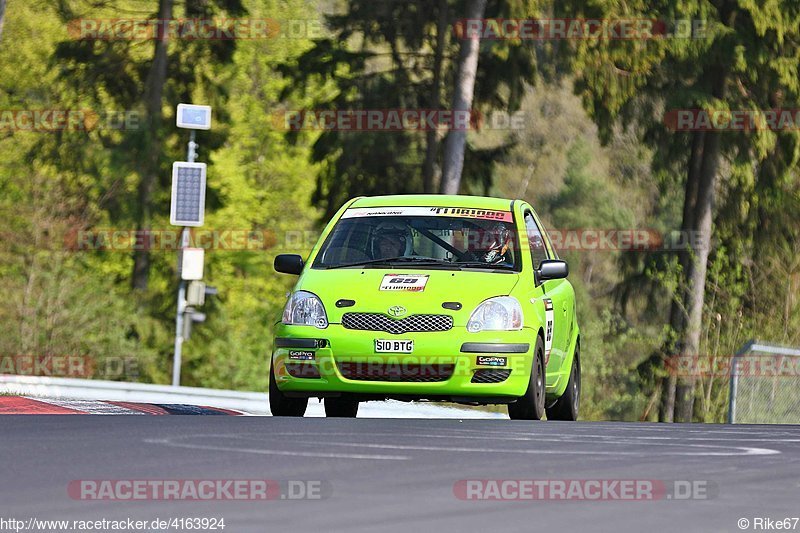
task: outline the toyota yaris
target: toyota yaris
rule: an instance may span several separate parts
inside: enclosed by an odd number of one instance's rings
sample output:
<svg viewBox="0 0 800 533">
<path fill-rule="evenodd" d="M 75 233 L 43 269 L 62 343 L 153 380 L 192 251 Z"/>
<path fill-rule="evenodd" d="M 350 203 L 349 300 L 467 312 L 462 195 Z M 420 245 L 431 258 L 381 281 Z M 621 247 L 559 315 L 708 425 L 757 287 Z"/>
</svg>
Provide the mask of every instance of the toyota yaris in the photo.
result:
<svg viewBox="0 0 800 533">
<path fill-rule="evenodd" d="M 465 196 L 407 195 L 356 198 L 346 203 L 330 221 L 306 261 L 299 255 L 285 254 L 275 257 L 275 271 L 299 276 L 277 325 L 270 365 L 269 400 L 273 416 L 303 416 L 309 397 L 322 398 L 327 416 L 356 417 L 360 401 L 388 399 L 446 401 L 477 405 L 506 404 L 511 419 L 577 419 L 580 390 L 580 335 L 577 323 L 573 288 L 567 280 L 568 264 L 559 259 L 533 208 L 525 201 Z"/>
</svg>

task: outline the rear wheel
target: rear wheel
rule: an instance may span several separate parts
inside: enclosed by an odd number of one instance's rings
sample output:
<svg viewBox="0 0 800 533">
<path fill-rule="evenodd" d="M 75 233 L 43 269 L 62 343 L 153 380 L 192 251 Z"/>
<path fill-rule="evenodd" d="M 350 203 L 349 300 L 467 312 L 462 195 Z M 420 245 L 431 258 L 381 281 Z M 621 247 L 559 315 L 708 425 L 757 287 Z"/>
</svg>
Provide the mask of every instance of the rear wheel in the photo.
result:
<svg viewBox="0 0 800 533">
<path fill-rule="evenodd" d="M 580 348 L 576 345 L 569 381 L 566 389 L 563 395 L 550 407 L 546 409 L 547 419 L 550 420 L 575 421 L 578 417 L 581 383 Z"/>
<path fill-rule="evenodd" d="M 270 364 L 269 387 L 269 393 L 268 397 L 270 406 L 270 410 L 273 416 L 283 416 L 300 417 L 304 416 L 308 402 L 308 398 L 290 398 L 286 396 L 278 389 L 273 370 L 272 364 Z"/>
<path fill-rule="evenodd" d="M 537 337 L 534 353 L 534 360 L 532 366 L 528 387 L 525 393 L 522 397 L 518 398 L 516 402 L 508 404 L 508 411 L 510 419 L 523 420 L 541 420 L 545 413 L 545 380 L 544 349 L 541 337 Z"/>
<path fill-rule="evenodd" d="M 327 417 L 336 417 L 355 418 L 357 414 L 359 406 L 359 402 L 357 400 L 353 400 L 346 398 L 337 398 L 329 397 L 324 399 L 324 408 Z"/>
</svg>

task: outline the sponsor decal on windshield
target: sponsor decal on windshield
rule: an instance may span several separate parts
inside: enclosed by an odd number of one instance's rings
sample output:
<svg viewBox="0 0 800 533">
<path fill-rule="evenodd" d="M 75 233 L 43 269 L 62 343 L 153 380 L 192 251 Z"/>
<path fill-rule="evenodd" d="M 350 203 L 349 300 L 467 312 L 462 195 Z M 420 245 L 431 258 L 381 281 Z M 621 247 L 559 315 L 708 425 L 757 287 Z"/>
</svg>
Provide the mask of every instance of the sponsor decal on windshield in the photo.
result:
<svg viewBox="0 0 800 533">
<path fill-rule="evenodd" d="M 471 218 L 487 220 L 492 220 L 504 222 L 512 222 L 513 219 L 511 211 L 504 211 L 470 208 L 446 207 L 416 207 L 360 208 L 347 209 L 341 218 L 377 217 L 380 216 L 443 216 L 463 218 Z"/>
<path fill-rule="evenodd" d="M 473 218 L 493 220 L 505 222 L 512 222 L 512 213 L 509 211 L 502 211 L 481 209 L 465 208 L 441 207 L 431 208 L 431 214 L 446 216 L 468 218 Z"/>
<path fill-rule="evenodd" d="M 406 274 L 386 274 L 383 278 L 380 287 L 380 291 L 399 291 L 422 292 L 426 285 L 429 277 L 428 275 Z"/>
</svg>

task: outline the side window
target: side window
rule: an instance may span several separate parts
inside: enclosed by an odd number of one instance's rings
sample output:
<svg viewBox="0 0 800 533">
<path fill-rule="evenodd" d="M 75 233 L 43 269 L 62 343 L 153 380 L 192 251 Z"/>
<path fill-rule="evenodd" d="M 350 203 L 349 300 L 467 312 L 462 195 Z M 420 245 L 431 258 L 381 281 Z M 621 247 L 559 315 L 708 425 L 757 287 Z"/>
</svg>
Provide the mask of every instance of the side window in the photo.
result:
<svg viewBox="0 0 800 533">
<path fill-rule="evenodd" d="M 537 224 L 543 235 L 549 259 L 559 259 L 558 254 L 552 243 L 550 235 L 544 226 L 538 218 L 534 217 L 537 222 Z"/>
<path fill-rule="evenodd" d="M 547 251 L 544 239 L 530 211 L 525 213 L 524 218 L 531 256 L 534 268 L 538 268 L 541 262 L 542 261 L 548 259 Z"/>
</svg>

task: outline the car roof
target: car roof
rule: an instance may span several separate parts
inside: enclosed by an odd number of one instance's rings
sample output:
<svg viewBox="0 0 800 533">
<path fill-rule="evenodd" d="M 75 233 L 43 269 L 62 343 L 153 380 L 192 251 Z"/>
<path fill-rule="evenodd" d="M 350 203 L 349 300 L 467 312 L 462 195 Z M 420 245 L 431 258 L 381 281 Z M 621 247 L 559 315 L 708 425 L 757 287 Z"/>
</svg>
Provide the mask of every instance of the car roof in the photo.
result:
<svg viewBox="0 0 800 533">
<path fill-rule="evenodd" d="M 416 206 L 477 208 L 482 209 L 501 210 L 506 211 L 511 209 L 512 200 L 500 198 L 462 195 L 414 194 L 408 195 L 392 195 L 365 197 L 357 198 L 350 206 L 351 208 L 374 207 L 407 207 Z"/>
</svg>

